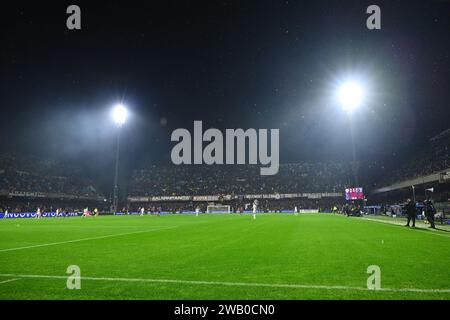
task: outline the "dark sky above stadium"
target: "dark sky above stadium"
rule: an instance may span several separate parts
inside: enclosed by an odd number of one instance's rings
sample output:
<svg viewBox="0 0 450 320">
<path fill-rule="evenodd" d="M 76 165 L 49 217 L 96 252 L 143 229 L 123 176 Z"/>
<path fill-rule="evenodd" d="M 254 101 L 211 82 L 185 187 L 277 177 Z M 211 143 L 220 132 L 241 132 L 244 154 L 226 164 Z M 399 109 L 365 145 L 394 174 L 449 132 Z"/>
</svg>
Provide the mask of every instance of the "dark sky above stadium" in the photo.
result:
<svg viewBox="0 0 450 320">
<path fill-rule="evenodd" d="M 74 160 L 90 168 L 109 168 L 113 162 L 115 128 L 109 115 L 111 106 L 122 100 L 133 113 L 124 129 L 123 166 L 130 168 L 151 163 L 170 163 L 170 133 L 177 128 L 192 128 L 194 120 L 203 120 L 205 127 L 228 128 L 280 128 L 280 162 L 350 157 L 348 118 L 334 98 L 336 83 L 345 78 L 356 77 L 364 80 L 370 93 L 368 101 L 355 115 L 357 153 L 360 158 L 386 159 L 394 153 L 408 156 L 432 136 L 449 127 L 450 111 L 448 100 L 449 75 L 450 1 L 212 1 L 129 1 L 27 1 L 2 4 L 1 35 L 1 103 L 0 147 L 2 151 L 27 152 Z M 82 14 L 82 31 L 69 31 L 66 27 L 66 7 L 71 4 L 80 5 Z M 381 6 L 382 29 L 371 31 L 366 28 L 366 9 L 371 3 Z"/>
</svg>

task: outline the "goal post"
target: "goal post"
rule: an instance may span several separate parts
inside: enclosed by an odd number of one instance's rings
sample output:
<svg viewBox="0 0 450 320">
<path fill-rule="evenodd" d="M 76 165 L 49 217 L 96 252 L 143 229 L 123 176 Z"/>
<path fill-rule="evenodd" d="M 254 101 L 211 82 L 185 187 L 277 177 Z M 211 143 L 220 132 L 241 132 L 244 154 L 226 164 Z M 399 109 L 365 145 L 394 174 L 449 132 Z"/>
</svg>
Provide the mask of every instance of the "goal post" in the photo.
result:
<svg viewBox="0 0 450 320">
<path fill-rule="evenodd" d="M 206 213 L 230 213 L 231 211 L 231 206 L 229 205 L 209 205 L 208 204 Z"/>
</svg>

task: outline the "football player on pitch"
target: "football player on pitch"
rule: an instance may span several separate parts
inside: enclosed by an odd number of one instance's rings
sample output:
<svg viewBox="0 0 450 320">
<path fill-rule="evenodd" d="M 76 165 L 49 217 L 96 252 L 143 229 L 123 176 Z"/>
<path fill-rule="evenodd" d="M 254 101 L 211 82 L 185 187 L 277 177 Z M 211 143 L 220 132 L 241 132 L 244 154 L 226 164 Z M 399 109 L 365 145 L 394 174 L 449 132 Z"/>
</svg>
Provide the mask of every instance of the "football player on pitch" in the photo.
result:
<svg viewBox="0 0 450 320">
<path fill-rule="evenodd" d="M 256 215 L 258 203 L 258 200 L 255 199 L 253 203 L 253 217 L 254 221 L 256 219 Z"/>
<path fill-rule="evenodd" d="M 41 209 L 39 208 L 37 208 L 36 214 L 36 218 L 39 219 L 41 218 Z"/>
</svg>

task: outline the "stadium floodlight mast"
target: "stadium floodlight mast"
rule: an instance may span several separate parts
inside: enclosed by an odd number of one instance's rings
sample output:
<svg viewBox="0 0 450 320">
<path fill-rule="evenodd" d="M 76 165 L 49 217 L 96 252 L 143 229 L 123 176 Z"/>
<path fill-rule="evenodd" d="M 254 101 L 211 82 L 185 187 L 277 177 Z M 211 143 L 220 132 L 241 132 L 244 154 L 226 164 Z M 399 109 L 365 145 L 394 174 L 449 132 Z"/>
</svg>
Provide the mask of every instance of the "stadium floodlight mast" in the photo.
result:
<svg viewBox="0 0 450 320">
<path fill-rule="evenodd" d="M 126 108 L 122 103 L 118 104 L 113 108 L 113 118 L 116 124 L 120 127 L 124 124 L 127 118 L 128 113 Z"/>
<path fill-rule="evenodd" d="M 119 163 L 120 141 L 120 135 L 122 126 L 124 125 L 127 119 L 128 113 L 127 109 L 122 103 L 115 105 L 112 111 L 112 117 L 118 128 L 117 133 L 116 155 L 115 164 L 115 174 L 114 178 L 113 197 L 113 213 L 117 213 L 118 199 L 118 183 Z"/>
<path fill-rule="evenodd" d="M 343 110 L 351 113 L 360 107 L 362 103 L 364 94 L 363 89 L 361 85 L 354 81 L 350 81 L 343 83 L 339 89 L 339 97 Z"/>
<path fill-rule="evenodd" d="M 352 168 L 353 170 L 355 187 L 357 187 L 359 183 L 358 180 L 358 164 L 356 160 L 356 152 L 355 147 L 352 116 L 353 112 L 359 108 L 362 104 L 364 99 L 364 90 L 362 85 L 352 79 L 341 84 L 338 90 L 338 96 L 342 109 L 348 114 L 349 118 L 349 124 L 350 128 L 353 158 Z"/>
</svg>

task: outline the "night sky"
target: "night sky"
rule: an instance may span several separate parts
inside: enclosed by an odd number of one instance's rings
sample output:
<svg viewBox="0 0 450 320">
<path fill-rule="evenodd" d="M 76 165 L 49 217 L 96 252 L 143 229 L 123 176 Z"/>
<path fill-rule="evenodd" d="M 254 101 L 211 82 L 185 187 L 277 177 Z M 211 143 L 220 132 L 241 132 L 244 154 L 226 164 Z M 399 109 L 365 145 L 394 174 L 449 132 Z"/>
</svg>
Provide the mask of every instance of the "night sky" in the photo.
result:
<svg viewBox="0 0 450 320">
<path fill-rule="evenodd" d="M 280 162 L 312 161 L 334 158 L 350 159 L 351 153 L 347 116 L 335 100 L 336 85 L 347 78 L 357 78 L 365 83 L 368 93 L 365 105 L 353 115 L 356 126 L 356 145 L 359 158 L 387 160 L 394 154 L 408 157 L 432 136 L 449 127 L 450 1 L 206 1 L 129 1 L 29 1 L 1 4 L 1 98 L 0 152 L 33 153 L 75 162 L 89 170 L 103 168 L 109 175 L 114 159 L 115 128 L 110 118 L 110 108 L 120 100 L 130 108 L 132 115 L 124 128 L 122 156 L 124 168 L 129 169 L 154 163 L 170 164 L 170 134 L 176 127 L 192 130 L 193 120 L 203 120 L 204 128 L 280 128 Z M 80 5 L 82 14 L 82 30 L 70 31 L 66 29 L 66 7 L 71 4 Z M 368 30 L 366 9 L 371 3 L 381 6 L 382 30 Z"/>
</svg>

